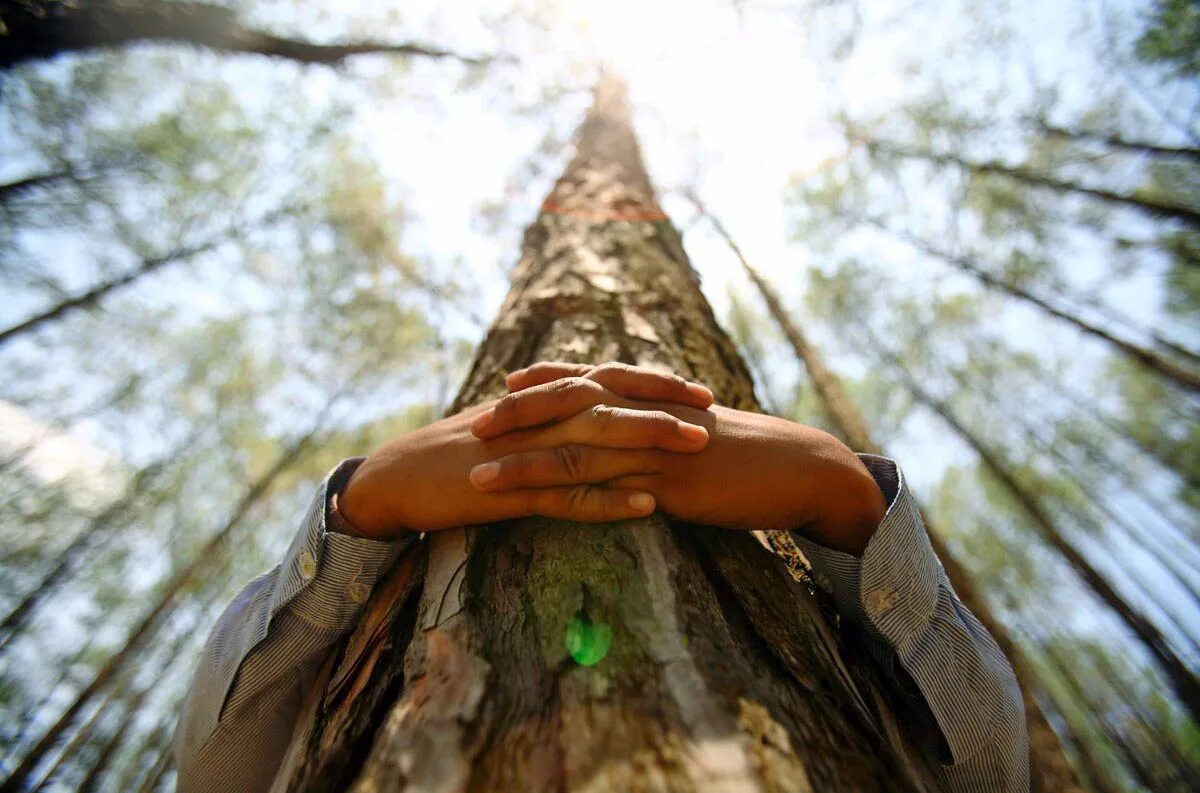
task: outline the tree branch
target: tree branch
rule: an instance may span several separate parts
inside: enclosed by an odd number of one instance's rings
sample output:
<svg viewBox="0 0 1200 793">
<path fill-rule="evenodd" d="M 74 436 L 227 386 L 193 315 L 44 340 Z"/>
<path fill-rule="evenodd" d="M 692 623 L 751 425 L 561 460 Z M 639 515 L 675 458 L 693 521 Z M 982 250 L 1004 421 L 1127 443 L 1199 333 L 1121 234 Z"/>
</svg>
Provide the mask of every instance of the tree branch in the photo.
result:
<svg viewBox="0 0 1200 793">
<path fill-rule="evenodd" d="M 491 58 L 470 56 L 420 43 L 369 40 L 324 44 L 278 36 L 243 25 L 232 10 L 203 3 L 144 0 L 90 0 L 81 4 L 56 0 L 11 0 L 0 7 L 0 69 L 7 69 L 21 63 L 50 58 L 63 53 L 117 47 L 143 42 L 170 42 L 188 44 L 218 51 L 279 57 L 310 64 L 336 65 L 353 55 L 371 54 L 451 59 L 471 65 L 486 64 Z"/>
<path fill-rule="evenodd" d="M 1134 193 L 1121 193 L 1103 188 L 1084 186 L 1021 166 L 1012 166 L 996 161 L 972 161 L 958 155 L 917 149 L 890 141 L 868 139 L 865 144 L 870 151 L 904 159 L 924 160 L 940 166 L 952 166 L 971 173 L 997 175 L 1056 192 L 1081 195 L 1119 206 L 1130 207 L 1150 216 L 1181 221 L 1190 227 L 1200 229 L 1200 210 L 1168 199 Z"/>
<path fill-rule="evenodd" d="M 1052 124 L 1044 119 L 1038 118 L 1032 120 L 1033 125 L 1043 134 L 1050 137 L 1084 143 L 1102 145 L 1110 148 L 1134 153 L 1165 157 L 1175 157 L 1186 158 L 1194 162 L 1200 162 L 1200 148 L 1186 146 L 1172 147 L 1140 140 L 1131 140 L 1112 133 L 1102 133 L 1089 130 L 1073 129 Z"/>
</svg>

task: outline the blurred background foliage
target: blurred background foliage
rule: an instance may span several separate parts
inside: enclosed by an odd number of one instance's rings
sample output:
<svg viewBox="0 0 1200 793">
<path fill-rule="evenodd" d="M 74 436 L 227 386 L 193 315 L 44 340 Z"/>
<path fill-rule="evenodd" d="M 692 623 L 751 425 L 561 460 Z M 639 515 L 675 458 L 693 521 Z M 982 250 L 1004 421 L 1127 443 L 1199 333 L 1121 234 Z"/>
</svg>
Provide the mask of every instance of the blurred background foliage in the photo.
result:
<svg viewBox="0 0 1200 793">
<path fill-rule="evenodd" d="M 1200 421 L 1200 5 L 1188 0 L 1031 4 L 766 0 L 636 3 L 539 0 L 460 4 L 239 0 L 219 3 L 17 0 L 0 5 L 0 743 L 9 789 L 152 791 L 171 787 L 170 740 L 177 708 L 207 628 L 234 591 L 281 555 L 319 478 L 336 463 L 433 419 L 445 409 L 504 290 L 521 234 L 562 165 L 600 63 L 629 78 L 648 163 L 713 301 L 750 362 L 763 403 L 782 416 L 841 430 L 728 243 L 735 240 L 842 385 L 878 445 L 899 459 L 948 549 L 969 572 L 1033 674 L 1026 680 L 1087 786 L 1095 791 L 1192 790 L 1200 776 Z M 702 195 L 711 217 L 684 198 Z"/>
</svg>

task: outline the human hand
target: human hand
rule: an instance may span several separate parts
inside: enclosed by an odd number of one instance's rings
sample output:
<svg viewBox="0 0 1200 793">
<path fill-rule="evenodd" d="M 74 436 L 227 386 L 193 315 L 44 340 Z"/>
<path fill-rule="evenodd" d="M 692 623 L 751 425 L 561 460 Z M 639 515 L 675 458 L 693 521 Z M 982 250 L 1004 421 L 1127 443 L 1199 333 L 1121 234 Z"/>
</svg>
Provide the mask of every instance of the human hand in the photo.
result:
<svg viewBox="0 0 1200 793">
<path fill-rule="evenodd" d="M 830 548 L 860 555 L 886 512 L 883 495 L 865 467 L 847 447 L 828 433 L 780 418 L 715 406 L 703 410 L 691 405 L 665 404 L 649 399 L 634 402 L 625 398 L 619 404 L 635 410 L 666 411 L 689 423 L 708 428 L 709 444 L 700 453 L 680 454 L 669 449 L 578 447 L 569 455 L 538 450 L 521 451 L 494 459 L 496 475 L 486 482 L 475 482 L 477 489 L 491 493 L 603 481 L 609 487 L 652 493 L 661 509 L 673 518 L 733 529 L 796 530 Z M 511 392 L 475 430 L 482 438 L 495 439 L 551 419 L 557 411 L 568 411 L 554 384 L 565 379 L 594 377 L 594 367 L 547 363 L 512 373 L 508 379 Z"/>
<path fill-rule="evenodd" d="M 486 461 L 522 454 L 558 455 L 568 467 L 582 449 L 658 449 L 686 456 L 702 449 L 709 439 L 706 430 L 663 411 L 627 410 L 621 407 L 630 395 L 699 410 L 712 402 L 711 391 L 672 376 L 612 365 L 588 380 L 562 381 L 546 391 L 554 407 L 543 411 L 541 420 L 533 422 L 521 413 L 509 414 L 513 402 L 506 397 L 457 414 L 389 442 L 361 464 L 338 497 L 338 510 L 360 535 L 375 539 L 390 539 L 407 532 L 420 532 L 533 515 L 594 522 L 645 516 L 655 509 L 653 496 L 630 486 L 600 486 L 584 477 L 568 484 L 490 491 L 471 486 L 486 476 Z M 481 439 L 470 432 L 473 425 L 482 427 L 493 414 L 505 423 L 516 417 L 522 421 L 521 429 L 504 432 L 505 436 Z"/>
</svg>

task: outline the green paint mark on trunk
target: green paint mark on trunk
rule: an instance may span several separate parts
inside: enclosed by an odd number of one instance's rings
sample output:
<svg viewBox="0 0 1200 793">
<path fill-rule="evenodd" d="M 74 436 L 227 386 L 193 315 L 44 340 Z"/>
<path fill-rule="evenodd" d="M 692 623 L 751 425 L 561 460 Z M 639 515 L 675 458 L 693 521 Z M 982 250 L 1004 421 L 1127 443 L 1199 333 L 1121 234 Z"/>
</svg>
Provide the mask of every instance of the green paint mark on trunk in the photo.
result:
<svg viewBox="0 0 1200 793">
<path fill-rule="evenodd" d="M 611 625 L 604 623 L 595 623 L 585 617 L 575 616 L 569 621 L 565 634 L 565 643 L 569 654 L 580 665 L 590 667 L 600 662 L 607 654 L 610 647 L 613 633 Z"/>
</svg>

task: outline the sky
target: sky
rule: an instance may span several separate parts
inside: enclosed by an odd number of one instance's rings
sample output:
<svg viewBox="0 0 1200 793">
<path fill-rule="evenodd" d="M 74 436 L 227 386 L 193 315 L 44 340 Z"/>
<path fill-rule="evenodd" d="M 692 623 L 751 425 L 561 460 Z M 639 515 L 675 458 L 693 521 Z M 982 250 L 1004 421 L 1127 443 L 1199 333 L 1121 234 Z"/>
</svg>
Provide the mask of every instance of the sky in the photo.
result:
<svg viewBox="0 0 1200 793">
<path fill-rule="evenodd" d="M 1037 87 L 1054 86 L 1060 108 L 1069 111 L 1093 101 L 1097 90 L 1122 78 L 1097 58 L 1143 4 L 1053 2 L 905 4 L 862 3 L 862 17 L 852 20 L 834 2 L 825 13 L 803 17 L 785 3 L 708 0 L 580 0 L 523 3 L 520 7 L 547 26 L 543 31 L 488 21 L 493 2 L 405 2 L 395 14 L 396 37 L 426 39 L 462 52 L 517 53 L 519 64 L 497 66 L 498 80 L 454 91 L 457 67 L 439 62 L 418 62 L 396 101 L 371 103 L 357 113 L 363 145 L 370 147 L 411 213 L 406 240 L 434 263 L 461 259 L 479 280 L 478 316 L 490 318 L 508 290 L 506 272 L 518 259 L 520 236 L 570 154 L 569 135 L 588 109 L 590 84 L 598 63 L 626 78 L 645 161 L 667 212 L 684 233 L 685 247 L 720 318 L 726 315 L 731 289 L 758 305 L 728 247 L 678 193 L 691 186 L 732 233 L 748 259 L 802 315 L 807 269 L 828 267 L 796 237 L 785 197 L 794 181 L 820 172 L 854 153 L 834 119 L 839 112 L 885 124 L 893 112 L 937 78 L 967 106 L 994 90 L 1004 97 L 1000 107 L 980 108 L 982 114 L 1020 112 Z M 973 463 L 974 454 L 929 416 L 917 414 L 888 443 L 918 493 L 930 493 L 949 465 Z M 1093 288 L 1137 321 L 1163 325 L 1161 280 L 1153 273 L 1108 287 L 1095 278 L 1109 269 L 1105 262 L 1090 260 L 1084 251 L 1068 271 L 1080 288 Z M 1084 370 L 1102 361 L 1099 348 L 1080 347 L 1075 332 L 1045 323 L 1026 307 L 1009 305 L 996 316 L 1009 343 L 1031 350 L 1077 348 Z M 928 270 L 929 264 L 894 242 L 877 241 L 897 283 L 952 287 L 962 276 Z M 784 404 L 802 377 L 795 360 L 781 344 L 768 361 L 775 401 Z M 864 43 L 848 62 L 834 66 L 823 55 L 853 20 Z M 512 106 L 537 105 L 544 86 L 558 82 L 576 88 L 548 109 L 514 118 Z M 1133 549 L 1124 561 L 1154 579 L 1169 602 L 1181 594 Z M 375 89 L 388 77 L 383 62 L 351 66 L 338 84 L 358 73 Z M 531 173 L 526 165 L 549 131 L 560 145 Z M 868 365 L 854 355 L 831 361 L 842 376 L 861 377 Z M 480 201 L 504 204 L 503 223 L 492 225 L 480 221 Z M 806 329 L 820 346 L 839 349 L 818 322 Z M 1172 328 L 1197 346 L 1200 328 Z M 992 15 L 996 30 L 976 24 L 982 8 Z M 480 333 L 459 317 L 459 330 L 470 340 Z M 1080 613 L 1077 626 L 1099 628 L 1092 615 Z M 915 215 L 940 211 L 932 204 L 913 208 Z"/>
<path fill-rule="evenodd" d="M 931 57 L 941 80 L 981 92 L 999 82 L 1017 105 L 1030 91 L 1029 73 L 1058 90 L 1064 105 L 1086 100 L 1103 73 L 1093 53 L 1113 27 L 1098 21 L 1133 11 L 1102 0 L 1089 3 L 987 4 L 1020 45 L 1019 63 L 962 35 L 976 9 L 971 2 L 943 3 L 935 13 L 901 4 L 866 3 L 857 22 L 864 46 L 847 62 L 833 67 L 822 54 L 848 26 L 836 3 L 826 13 L 803 17 L 786 3 L 715 0 L 588 0 L 521 2 L 516 6 L 544 27 L 506 20 L 491 2 L 419 0 L 398 4 L 329 0 L 318 3 L 248 3 L 250 21 L 318 39 L 359 36 L 429 42 L 461 52 L 513 54 L 476 81 L 466 81 L 463 67 L 449 61 L 415 60 L 406 75 L 388 58 L 360 58 L 337 70 L 224 58 L 221 67 L 246 103 L 288 102 L 320 104 L 335 96 L 355 103 L 348 129 L 382 170 L 390 191 L 406 207 L 404 246 L 435 267 L 461 261 L 478 292 L 470 314 L 446 317 L 454 334 L 476 340 L 507 292 L 507 272 L 519 256 L 520 234 L 570 154 L 569 135 L 586 110 L 597 64 L 626 76 L 647 167 L 720 316 L 728 309 L 730 290 L 750 294 L 732 253 L 677 191 L 692 186 L 734 235 L 750 262 L 775 284 L 788 304 L 801 309 L 807 268 L 826 266 L 796 240 L 785 199 L 792 181 L 831 167 L 853 152 L 833 119 L 839 111 L 881 120 L 925 87 Z M 918 427 L 896 441 L 907 456 L 946 463 L 970 459 L 966 450 Z M 1160 321 L 1161 285 L 1152 277 L 1122 284 L 1117 304 L 1138 320 Z M 70 238 L 50 237 L 39 243 L 66 273 L 95 253 Z M 1044 341 L 1024 310 L 1010 308 L 1003 318 L 1009 339 L 1036 347 Z M 897 282 L 938 277 L 895 244 L 882 254 L 898 262 Z M 801 376 L 793 359 L 782 350 L 770 360 L 773 386 L 785 395 Z M 274 77 L 291 80 L 303 70 L 303 94 L 280 98 L 272 91 Z M 913 467 L 913 480 L 930 486 L 942 475 L 940 465 Z M 843 375 L 858 376 L 864 365 L 851 355 L 836 362 Z M 1082 256 L 1074 267 L 1083 281 L 1104 267 Z M 489 223 L 480 214 L 481 203 L 502 206 L 501 221 Z M 542 102 L 547 85 L 573 87 L 555 103 Z M 549 134 L 554 146 L 530 172 L 529 162 Z M 220 306 L 221 295 L 196 293 L 192 306 Z M 27 306 L 9 301 L 3 315 L 19 316 Z M 20 159 L 9 157 L 0 171 L 20 169 Z M 819 342 L 828 341 L 819 325 L 809 328 Z M 1200 330 L 1182 329 L 1197 341 Z"/>
<path fill-rule="evenodd" d="M 677 193 L 691 186 L 730 230 L 752 264 L 780 289 L 786 303 L 803 317 L 807 271 L 830 266 L 794 235 L 794 219 L 785 199 L 794 183 L 857 155 L 834 121 L 838 111 L 885 124 L 895 110 L 937 78 L 967 106 L 1001 86 L 1012 109 L 1023 105 L 1036 84 L 1054 86 L 1064 109 L 1084 105 L 1100 90 L 1130 78 L 1096 57 L 1120 27 L 1111 21 L 1136 15 L 1146 4 L 1096 0 L 1044 2 L 946 2 L 932 10 L 906 3 L 861 3 L 864 16 L 854 21 L 838 2 L 807 18 L 782 1 L 678 0 L 518 0 L 524 20 L 506 18 L 495 2 L 323 0 L 311 3 L 244 3 L 254 22 L 313 38 L 415 39 L 471 54 L 513 55 L 476 76 L 452 61 L 416 60 L 405 66 L 386 58 L 362 57 L 336 70 L 249 58 L 199 55 L 196 61 L 226 80 L 247 105 L 311 108 L 339 99 L 354 107 L 344 128 L 381 171 L 390 196 L 404 206 L 404 248 L 437 270 L 458 263 L 469 276 L 474 295 L 468 310 L 442 318 L 448 334 L 475 345 L 508 290 L 507 273 L 519 257 L 521 235 L 570 154 L 570 135 L 590 105 L 589 91 L 600 65 L 626 77 L 646 164 L 720 318 L 726 314 L 731 289 L 758 305 L 727 246 Z M 0 402 L 0 454 L 39 436 L 48 441 L 23 463 L 40 482 L 62 477 L 85 510 L 101 508 L 127 481 L 111 435 L 93 422 L 56 428 L 8 403 Z M 917 415 L 888 443 L 917 492 L 930 493 L 949 465 L 974 460 L 929 417 Z M 996 317 L 1009 341 L 1030 349 L 1077 346 L 1078 336 L 1008 304 Z M 1140 321 L 1164 325 L 1157 273 L 1098 288 L 1100 297 Z M 211 291 L 199 290 L 185 266 L 157 281 L 159 291 L 199 315 L 220 312 L 232 281 L 217 273 Z M 953 289 L 958 281 L 893 244 L 874 252 L 896 265 L 878 291 L 924 284 Z M 32 248 L 62 273 L 86 284 L 97 252 L 78 239 L 49 233 Z M 779 346 L 768 358 L 774 401 L 786 404 L 801 375 L 791 354 Z M 840 65 L 823 57 L 853 21 L 865 45 Z M 1093 286 L 1106 267 L 1084 248 L 1068 273 L 1078 285 Z M 983 41 L 969 32 L 982 9 L 1011 30 L 1007 40 Z M 0 140 L 0 178 L 21 176 L 28 164 L 16 155 L 21 141 Z M 840 373 L 854 378 L 865 372 L 864 358 L 848 353 L 831 361 Z M 31 304 L 11 299 L 0 302 L 0 323 L 18 319 Z M 911 211 L 916 218 L 942 211 L 935 199 L 917 195 Z M 807 329 L 820 346 L 838 351 L 840 344 L 815 322 Z M 1155 566 L 1132 551 L 1119 561 L 1151 575 Z M 1073 618 L 1084 628 L 1101 625 L 1096 609 L 1081 609 Z M 1200 328 L 1175 325 L 1177 335 L 1200 347 Z M 1079 345 L 1083 366 L 1095 366 L 1097 350 Z M 1116 581 L 1127 572 L 1104 560 Z M 1170 128 L 1151 130 L 1170 143 Z M 1151 97 L 1170 106 L 1178 96 Z M 1157 581 L 1171 599 L 1170 581 Z M 145 103 L 167 103 L 166 93 Z"/>
</svg>

